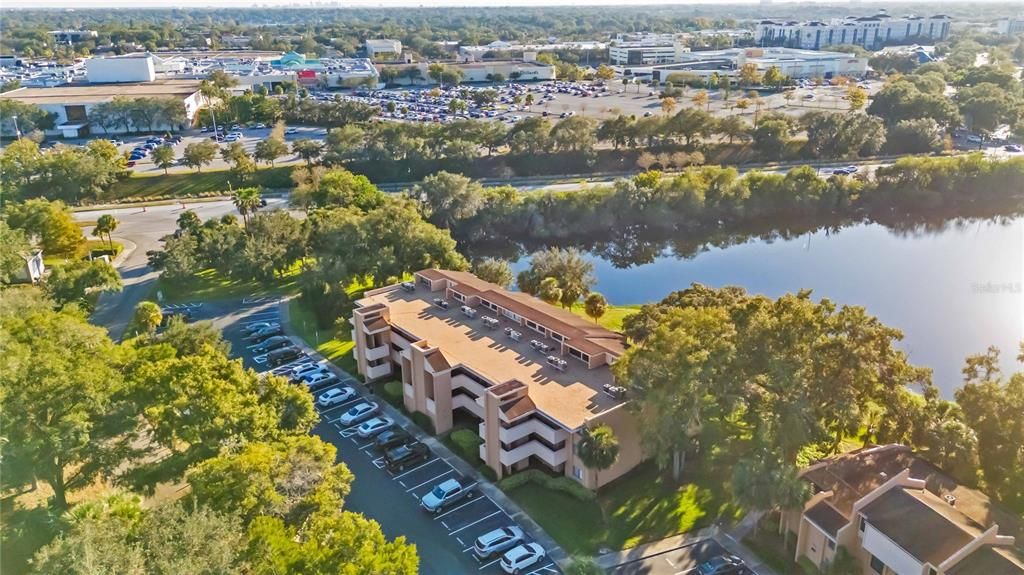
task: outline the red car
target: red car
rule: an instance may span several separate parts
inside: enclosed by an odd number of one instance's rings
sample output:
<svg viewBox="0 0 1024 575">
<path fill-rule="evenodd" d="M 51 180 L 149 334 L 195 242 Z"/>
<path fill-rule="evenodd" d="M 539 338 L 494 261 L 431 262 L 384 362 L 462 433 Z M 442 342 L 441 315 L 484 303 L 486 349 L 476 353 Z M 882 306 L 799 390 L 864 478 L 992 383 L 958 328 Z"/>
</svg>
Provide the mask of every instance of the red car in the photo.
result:
<svg viewBox="0 0 1024 575">
<path fill-rule="evenodd" d="M 130 168 L 135 166 L 136 165 L 136 161 L 128 161 L 126 165 L 126 166 Z"/>
</svg>

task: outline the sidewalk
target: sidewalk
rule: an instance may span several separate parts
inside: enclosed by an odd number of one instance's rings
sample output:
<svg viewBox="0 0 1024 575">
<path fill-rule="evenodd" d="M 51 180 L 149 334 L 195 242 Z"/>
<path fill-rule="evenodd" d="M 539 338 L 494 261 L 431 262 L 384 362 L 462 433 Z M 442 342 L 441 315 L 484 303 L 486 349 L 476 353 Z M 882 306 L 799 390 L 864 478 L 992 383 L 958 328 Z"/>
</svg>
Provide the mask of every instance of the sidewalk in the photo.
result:
<svg viewBox="0 0 1024 575">
<path fill-rule="evenodd" d="M 382 411 L 422 442 L 429 446 L 433 452 L 464 476 L 477 482 L 480 490 L 508 513 L 524 530 L 532 538 L 541 544 L 547 551 L 550 558 L 563 568 L 569 562 L 569 555 L 524 511 L 500 489 L 462 459 L 453 453 L 437 438 L 424 432 L 404 413 L 385 401 L 378 401 Z M 301 350 L 316 361 L 326 361 L 324 357 L 312 348 L 303 340 L 292 332 L 289 321 L 289 302 L 291 298 L 284 298 L 278 303 L 281 322 L 286 334 L 293 336 Z M 351 378 L 359 382 L 354 386 L 366 397 L 374 396 L 373 391 L 362 383 L 362 379 L 357 375 L 350 374 L 330 362 L 326 362 L 330 369 L 341 377 Z"/>
</svg>

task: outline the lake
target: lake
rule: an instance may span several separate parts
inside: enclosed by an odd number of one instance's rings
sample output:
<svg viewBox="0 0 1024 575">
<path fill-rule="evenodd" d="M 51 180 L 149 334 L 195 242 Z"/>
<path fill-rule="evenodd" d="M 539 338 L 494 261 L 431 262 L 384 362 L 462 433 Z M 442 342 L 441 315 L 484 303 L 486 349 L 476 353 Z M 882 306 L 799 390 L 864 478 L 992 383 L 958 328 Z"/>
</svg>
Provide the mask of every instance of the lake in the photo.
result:
<svg viewBox="0 0 1024 575">
<path fill-rule="evenodd" d="M 879 224 L 860 224 L 829 232 L 817 231 L 788 240 L 755 240 L 723 248 L 712 247 L 691 258 L 679 258 L 666 250 L 649 263 L 622 268 L 590 253 L 598 281 L 594 289 L 604 294 L 613 305 L 653 302 L 696 281 L 713 286 L 738 285 L 753 293 L 775 297 L 804 288 L 812 289 L 814 299 L 828 298 L 840 304 L 861 305 L 882 321 L 905 332 L 901 347 L 907 352 L 912 363 L 934 369 L 934 382 L 949 399 L 962 382 L 961 369 L 966 356 L 984 351 L 990 344 L 1001 348 L 1004 373 L 1015 371 L 1019 343 L 1024 337 L 1024 217 L 1006 222 L 949 222 L 943 229 L 917 233 L 894 232 Z M 528 264 L 525 257 L 513 266 L 516 273 Z"/>
</svg>

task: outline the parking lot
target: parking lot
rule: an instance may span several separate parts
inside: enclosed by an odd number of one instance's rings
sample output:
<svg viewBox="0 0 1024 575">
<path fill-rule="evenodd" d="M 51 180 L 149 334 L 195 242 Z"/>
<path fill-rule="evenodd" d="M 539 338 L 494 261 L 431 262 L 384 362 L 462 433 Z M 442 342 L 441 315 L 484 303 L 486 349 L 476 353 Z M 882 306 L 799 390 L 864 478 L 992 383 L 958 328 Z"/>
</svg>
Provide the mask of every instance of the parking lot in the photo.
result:
<svg viewBox="0 0 1024 575">
<path fill-rule="evenodd" d="M 373 440 L 360 437 L 355 431 L 356 425 L 344 426 L 338 420 L 350 407 L 361 401 L 384 403 L 380 399 L 362 390 L 356 381 L 342 372 L 335 371 L 340 377 L 339 381 L 316 391 L 317 395 L 331 389 L 349 385 L 358 391 L 354 396 L 343 403 L 326 408 L 317 407 L 322 419 L 313 432 L 337 447 L 339 460 L 347 465 L 356 477 L 352 490 L 346 501 L 346 509 L 362 513 L 380 523 L 385 534 L 390 538 L 402 536 L 416 545 L 421 560 L 420 573 L 443 575 L 458 573 L 502 574 L 498 556 L 481 562 L 472 553 L 472 544 L 477 537 L 494 529 L 515 524 L 509 514 L 479 489 L 474 489 L 470 496 L 433 515 L 420 508 L 419 499 L 437 484 L 450 478 L 466 482 L 457 469 L 432 452 L 428 460 L 400 472 L 391 472 L 385 469 L 382 455 L 373 446 Z M 281 372 L 303 361 L 313 361 L 307 356 L 274 368 L 256 361 L 252 343 L 245 339 L 245 327 L 259 322 L 280 323 L 278 299 L 254 296 L 233 302 L 194 303 L 189 307 L 193 320 L 212 320 L 231 344 L 233 355 L 242 359 L 245 365 L 261 373 Z M 523 575 L 556 574 L 560 572 L 551 560 L 546 558 L 523 571 Z"/>
<path fill-rule="evenodd" d="M 696 575 L 698 565 L 720 555 L 728 553 L 720 544 L 711 539 L 705 539 L 698 542 L 655 555 L 620 565 L 608 571 L 609 575 Z"/>
</svg>

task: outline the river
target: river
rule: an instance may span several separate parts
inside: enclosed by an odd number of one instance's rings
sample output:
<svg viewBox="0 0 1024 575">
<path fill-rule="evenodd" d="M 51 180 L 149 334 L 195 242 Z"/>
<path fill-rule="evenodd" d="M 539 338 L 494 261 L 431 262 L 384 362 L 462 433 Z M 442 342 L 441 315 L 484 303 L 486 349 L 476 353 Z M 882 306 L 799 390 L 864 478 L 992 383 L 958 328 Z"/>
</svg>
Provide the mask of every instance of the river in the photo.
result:
<svg viewBox="0 0 1024 575">
<path fill-rule="evenodd" d="M 900 346 L 907 352 L 912 363 L 933 369 L 935 383 L 947 398 L 962 384 L 961 369 L 966 356 L 984 351 L 990 344 L 1001 348 L 1004 373 L 1017 370 L 1018 345 L 1024 338 L 1024 217 L 1000 223 L 987 221 L 951 222 L 936 231 L 894 232 L 879 224 L 856 224 L 837 231 L 817 231 L 786 240 L 754 240 L 723 248 L 712 247 L 692 257 L 678 257 L 666 250 L 649 262 L 622 268 L 591 252 L 587 256 L 594 264 L 597 283 L 593 288 L 605 295 L 612 304 L 650 303 L 695 281 L 713 286 L 738 285 L 753 293 L 775 297 L 804 288 L 812 289 L 814 299 L 828 298 L 839 304 L 859 305 L 888 325 L 901 329 L 906 336 Z M 513 266 L 517 272 L 528 264 L 526 257 Z"/>
</svg>

